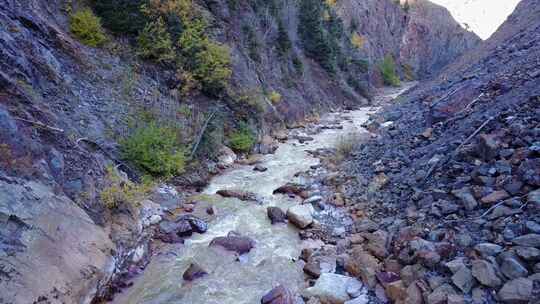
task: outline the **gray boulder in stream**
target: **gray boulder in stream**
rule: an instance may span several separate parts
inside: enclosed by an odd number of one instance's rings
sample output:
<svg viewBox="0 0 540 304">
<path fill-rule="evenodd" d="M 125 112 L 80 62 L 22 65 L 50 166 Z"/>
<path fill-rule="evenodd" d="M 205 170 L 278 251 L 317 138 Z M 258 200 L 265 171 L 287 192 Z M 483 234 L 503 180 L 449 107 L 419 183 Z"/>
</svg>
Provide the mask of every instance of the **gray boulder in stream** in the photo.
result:
<svg viewBox="0 0 540 304">
<path fill-rule="evenodd" d="M 229 251 L 233 251 L 241 255 L 250 251 L 254 247 L 255 243 L 251 238 L 243 236 L 238 235 L 233 233 L 229 233 L 229 235 L 224 237 L 216 237 L 211 241 L 209 246 L 220 246 L 224 248 Z"/>
</svg>

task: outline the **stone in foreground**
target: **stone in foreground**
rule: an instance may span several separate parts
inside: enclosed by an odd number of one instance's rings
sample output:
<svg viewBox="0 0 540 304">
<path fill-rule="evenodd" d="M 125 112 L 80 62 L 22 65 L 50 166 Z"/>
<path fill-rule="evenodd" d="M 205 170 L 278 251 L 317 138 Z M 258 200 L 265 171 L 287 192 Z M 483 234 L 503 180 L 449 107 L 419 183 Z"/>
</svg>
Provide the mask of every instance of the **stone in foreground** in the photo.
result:
<svg viewBox="0 0 540 304">
<path fill-rule="evenodd" d="M 297 206 L 290 207 L 287 212 L 287 216 L 290 222 L 299 228 L 303 229 L 310 225 L 313 221 L 313 217 L 314 209 L 311 205 L 295 205 Z"/>
</svg>

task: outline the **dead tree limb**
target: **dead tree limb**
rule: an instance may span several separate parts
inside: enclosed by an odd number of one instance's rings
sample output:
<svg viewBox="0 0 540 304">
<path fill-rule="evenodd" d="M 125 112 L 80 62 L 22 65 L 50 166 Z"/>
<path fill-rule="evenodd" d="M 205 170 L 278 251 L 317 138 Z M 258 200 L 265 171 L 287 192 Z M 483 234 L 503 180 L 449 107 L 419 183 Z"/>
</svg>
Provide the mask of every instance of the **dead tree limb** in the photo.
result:
<svg viewBox="0 0 540 304">
<path fill-rule="evenodd" d="M 38 121 L 35 121 L 17 117 L 14 117 L 15 120 L 23 121 L 29 123 L 33 124 L 42 128 L 48 129 L 53 131 L 63 133 L 64 131 L 65 130 L 48 125 L 47 125 Z"/>
<path fill-rule="evenodd" d="M 216 112 L 215 110 L 214 112 L 212 112 L 206 120 L 202 128 L 197 137 L 196 143 L 195 144 L 192 150 L 190 155 L 190 159 L 192 159 L 194 156 L 197 150 L 199 145 L 202 140 L 204 134 L 212 118 L 215 116 Z"/>
<path fill-rule="evenodd" d="M 436 170 L 439 165 L 443 165 L 447 162 L 451 160 L 454 156 L 458 154 L 462 147 L 466 145 L 471 140 L 490 122 L 496 117 L 489 117 L 487 120 L 482 123 L 480 127 L 479 127 L 466 139 L 447 157 L 446 157 L 443 162 L 442 159 L 434 163 L 430 168 L 426 174 L 424 178 L 422 183 L 425 183 L 432 173 Z"/>
</svg>

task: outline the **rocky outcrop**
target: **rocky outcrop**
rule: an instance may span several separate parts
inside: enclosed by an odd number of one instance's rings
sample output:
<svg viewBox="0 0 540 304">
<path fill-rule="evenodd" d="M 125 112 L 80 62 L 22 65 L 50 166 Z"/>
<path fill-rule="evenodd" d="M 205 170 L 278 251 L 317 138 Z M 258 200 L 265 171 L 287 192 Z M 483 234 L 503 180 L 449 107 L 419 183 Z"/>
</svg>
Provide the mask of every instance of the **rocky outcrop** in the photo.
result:
<svg viewBox="0 0 540 304">
<path fill-rule="evenodd" d="M 402 66 L 404 75 L 425 78 L 435 75 L 447 65 L 452 63 L 467 51 L 476 47 L 481 41 L 477 35 L 462 28 L 453 18 L 446 8 L 424 0 L 415 0 L 401 1 L 402 5 L 390 0 L 385 1 L 371 0 L 367 1 L 338 1 L 339 11 L 347 27 L 358 34 L 362 42 L 360 51 L 370 62 L 379 63 L 385 55 L 392 55 Z M 374 80 L 378 75 L 371 75 Z M 375 69 L 373 73 L 378 73 Z"/>
</svg>

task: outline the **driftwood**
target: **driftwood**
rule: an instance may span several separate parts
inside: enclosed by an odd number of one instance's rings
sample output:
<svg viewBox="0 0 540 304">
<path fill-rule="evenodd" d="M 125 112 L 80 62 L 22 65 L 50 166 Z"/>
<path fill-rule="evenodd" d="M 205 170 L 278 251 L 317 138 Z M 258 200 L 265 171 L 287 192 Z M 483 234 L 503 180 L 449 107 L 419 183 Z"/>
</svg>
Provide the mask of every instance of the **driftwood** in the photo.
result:
<svg viewBox="0 0 540 304">
<path fill-rule="evenodd" d="M 35 121 L 17 117 L 14 117 L 15 120 L 23 121 L 29 123 L 33 124 L 42 128 L 48 129 L 53 131 L 63 133 L 64 131 L 65 130 L 48 125 L 47 125 L 38 121 Z"/>
</svg>

